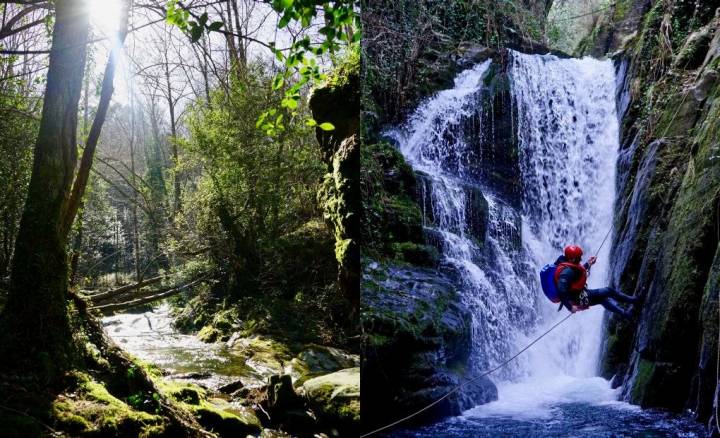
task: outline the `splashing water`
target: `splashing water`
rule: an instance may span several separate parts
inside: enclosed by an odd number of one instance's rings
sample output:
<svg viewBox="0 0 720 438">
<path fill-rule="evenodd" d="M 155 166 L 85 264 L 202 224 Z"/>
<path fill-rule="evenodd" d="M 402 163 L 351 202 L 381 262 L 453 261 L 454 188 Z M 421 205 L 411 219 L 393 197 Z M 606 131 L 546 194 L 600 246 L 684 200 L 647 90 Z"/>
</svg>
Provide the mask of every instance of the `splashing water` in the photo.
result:
<svg viewBox="0 0 720 438">
<path fill-rule="evenodd" d="M 387 132 L 399 145 L 401 151 L 415 170 L 426 177 L 420 179 L 422 191 L 430 201 L 425 204 L 426 229 L 430 235 L 436 235 L 443 257 L 443 269 L 455 273 L 462 285 L 461 292 L 464 303 L 474 316 L 472 325 L 473 355 L 472 366 L 479 370 L 485 369 L 509 356 L 514 348 L 511 335 L 514 327 L 532 327 L 535 320 L 535 292 L 522 277 L 524 273 L 520 265 L 512 261 L 520 256 L 518 249 L 507 247 L 519 233 L 519 215 L 486 188 L 481 180 L 474 178 L 474 168 L 482 154 L 468 139 L 484 129 L 482 109 L 478 104 L 482 97 L 483 79 L 491 64 L 489 60 L 457 75 L 454 89 L 442 91 L 421 105 L 404 126 Z M 508 379 L 518 371 L 511 366 L 499 372 Z"/>
<path fill-rule="evenodd" d="M 587 256 L 594 255 L 612 224 L 615 176 L 619 135 L 615 99 L 616 84 L 613 63 L 588 58 L 561 60 L 553 56 L 542 56 L 513 53 L 511 73 L 514 103 L 517 107 L 521 170 L 523 182 L 523 241 L 526 252 L 536 267 L 553 260 L 565 244 L 574 243 L 584 248 Z M 504 412 L 509 414 L 520 405 L 524 415 L 541 417 L 564 403 L 589 403 L 594 405 L 615 401 L 618 395 L 605 380 L 597 377 L 597 362 L 602 341 L 602 309 L 598 307 L 576 315 L 539 343 L 519 360 L 526 377 L 520 382 L 500 384 L 502 399 L 495 403 L 468 412 L 468 416 L 492 416 Z M 593 267 L 588 287 L 602 287 L 607 278 L 609 244 L 600 250 L 598 263 Z M 544 323 L 537 330 L 544 330 L 556 317 L 556 306 L 541 299 L 538 309 Z M 517 338 L 518 345 L 528 342 L 533 336 Z"/>
<path fill-rule="evenodd" d="M 522 191 L 518 204 L 500 193 L 476 171 L 478 166 L 492 166 L 494 157 L 481 146 L 488 132 L 494 133 L 494 108 L 483 108 L 484 81 L 492 66 L 489 60 L 459 74 L 453 89 L 441 91 L 418 107 L 403 126 L 387 131 L 418 175 L 424 205 L 427 235 L 437 242 L 444 258 L 440 268 L 457 275 L 463 302 L 473 313 L 473 343 L 472 366 L 481 371 L 502 362 L 562 317 L 540 291 L 537 272 L 542 265 L 554 261 L 567 243 L 582 245 L 588 257 L 594 254 L 612 224 L 616 159 L 619 141 L 615 74 L 612 62 L 592 59 L 562 59 L 549 55 L 527 55 L 512 51 L 509 73 Z M 574 316 L 513 363 L 492 376 L 499 388 L 499 400 L 470 410 L 464 415 L 475 418 L 491 416 L 547 416 L 557 403 L 616 403 L 617 395 L 606 380 L 597 377 L 597 361 L 602 340 L 602 308 L 598 306 Z M 602 248 L 589 280 L 590 287 L 601 287 L 606 279 L 609 245 Z M 478 210 L 486 227 L 477 227 Z"/>
</svg>

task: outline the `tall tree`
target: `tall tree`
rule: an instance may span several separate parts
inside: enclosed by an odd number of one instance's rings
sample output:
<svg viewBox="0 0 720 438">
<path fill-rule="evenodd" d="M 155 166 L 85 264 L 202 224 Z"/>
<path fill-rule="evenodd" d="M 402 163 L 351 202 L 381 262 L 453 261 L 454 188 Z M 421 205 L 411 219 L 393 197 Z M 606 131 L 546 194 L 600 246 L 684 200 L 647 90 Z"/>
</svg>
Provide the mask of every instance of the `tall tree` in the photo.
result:
<svg viewBox="0 0 720 438">
<path fill-rule="evenodd" d="M 77 140 L 78 109 L 86 63 L 87 45 L 89 41 L 89 20 L 86 2 L 82 0 L 58 0 L 55 4 L 55 20 L 42 115 L 34 153 L 33 168 L 24 210 L 15 246 L 8 301 L 0 318 L 3 339 L 1 346 L 13 367 L 13 359 L 23 358 L 44 368 L 46 372 L 58 371 L 73 356 L 74 346 L 67 305 L 68 291 L 68 268 L 67 245 L 68 235 L 84 193 L 97 142 L 112 94 L 117 53 L 113 50 L 106 66 L 98 109 L 85 146 L 78 171 Z M 128 1 L 119 37 L 120 45 L 127 32 Z"/>
<path fill-rule="evenodd" d="M 86 47 L 89 34 L 89 20 L 84 0 L 57 0 L 56 14 L 42 116 L 35 148 L 32 173 L 25 206 L 15 246 L 15 253 L 11 270 L 10 294 L 2 315 L 4 340 L 3 347 L 10 348 L 11 357 L 18 357 L 12 353 L 31 348 L 30 354 L 41 351 L 49 355 L 48 359 L 63 358 L 71 351 L 71 334 L 66 303 L 67 298 L 68 266 L 66 247 L 67 236 L 63 221 L 69 198 L 77 160 L 77 142 L 76 138 L 78 107 L 85 67 Z"/>
</svg>

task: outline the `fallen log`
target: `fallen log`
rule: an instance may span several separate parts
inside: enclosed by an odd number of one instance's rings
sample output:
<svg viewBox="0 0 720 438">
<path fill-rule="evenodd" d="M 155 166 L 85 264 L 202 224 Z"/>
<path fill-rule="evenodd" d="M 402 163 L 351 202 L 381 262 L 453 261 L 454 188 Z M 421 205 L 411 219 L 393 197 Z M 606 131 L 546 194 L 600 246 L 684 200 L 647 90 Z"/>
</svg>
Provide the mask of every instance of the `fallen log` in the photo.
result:
<svg viewBox="0 0 720 438">
<path fill-rule="evenodd" d="M 123 293 L 124 292 L 132 291 L 149 285 L 154 284 L 159 282 L 165 278 L 165 276 L 159 276 L 143 280 L 137 283 L 120 287 L 113 290 L 98 293 L 87 296 L 92 302 L 98 302 L 110 298 L 114 295 Z"/>
<path fill-rule="evenodd" d="M 133 300 L 91 307 L 93 310 L 97 310 L 107 314 L 115 311 L 127 309 L 162 299 L 176 294 L 201 282 L 206 280 L 209 276 L 209 273 L 189 283 L 180 286 L 145 292 L 139 296 L 135 296 Z"/>
</svg>

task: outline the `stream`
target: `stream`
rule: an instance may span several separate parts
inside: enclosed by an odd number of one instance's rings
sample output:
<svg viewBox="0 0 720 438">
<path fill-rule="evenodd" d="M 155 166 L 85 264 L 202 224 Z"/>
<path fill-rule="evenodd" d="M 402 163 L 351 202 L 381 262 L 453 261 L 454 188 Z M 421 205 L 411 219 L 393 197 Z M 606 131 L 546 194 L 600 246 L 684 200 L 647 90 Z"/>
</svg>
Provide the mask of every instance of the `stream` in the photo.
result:
<svg viewBox="0 0 720 438">
<path fill-rule="evenodd" d="M 226 343 L 204 343 L 194 335 L 179 333 L 172 325 L 171 307 L 166 302 L 151 310 L 140 313 L 122 313 L 102 318 L 106 332 L 116 343 L 135 357 L 158 366 L 170 374 L 170 378 L 181 378 L 213 389 L 239 379 L 247 386 L 260 386 L 273 371 L 233 353 Z"/>
</svg>

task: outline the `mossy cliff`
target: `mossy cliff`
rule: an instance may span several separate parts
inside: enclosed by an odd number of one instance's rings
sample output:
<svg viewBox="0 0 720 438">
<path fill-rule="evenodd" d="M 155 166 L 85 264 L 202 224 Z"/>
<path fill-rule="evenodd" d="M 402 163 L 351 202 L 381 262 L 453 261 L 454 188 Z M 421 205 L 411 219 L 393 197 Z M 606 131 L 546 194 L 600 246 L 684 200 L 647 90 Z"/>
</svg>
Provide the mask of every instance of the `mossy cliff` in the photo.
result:
<svg viewBox="0 0 720 438">
<path fill-rule="evenodd" d="M 319 123 L 331 123 L 335 128 L 327 132 L 317 127 L 317 138 L 321 146 L 328 169 L 323 185 L 318 197 L 323 209 L 325 218 L 333 233 L 335 240 L 335 253 L 338 265 L 338 276 L 340 288 L 351 305 L 351 319 L 356 316 L 359 308 L 360 236 L 360 142 L 359 135 L 360 113 L 360 60 L 359 47 L 355 46 L 346 56 L 342 65 L 331 74 L 324 85 L 313 91 L 310 101 L 310 105 L 314 119 Z"/>
<path fill-rule="evenodd" d="M 613 6 L 581 45 L 581 53 L 614 54 L 621 80 L 617 103 L 623 119 L 618 170 L 615 233 L 612 255 L 612 282 L 626 292 L 644 297 L 645 303 L 637 318 L 628 324 L 612 318 L 607 322 L 607 337 L 602 360 L 602 373 L 623 388 L 623 397 L 644 407 L 660 407 L 675 410 L 691 409 L 700 421 L 710 421 L 713 425 L 713 400 L 717 385 L 715 373 L 718 336 L 718 297 L 720 216 L 720 38 L 720 2 L 653 2 L 626 0 Z"/>
</svg>

